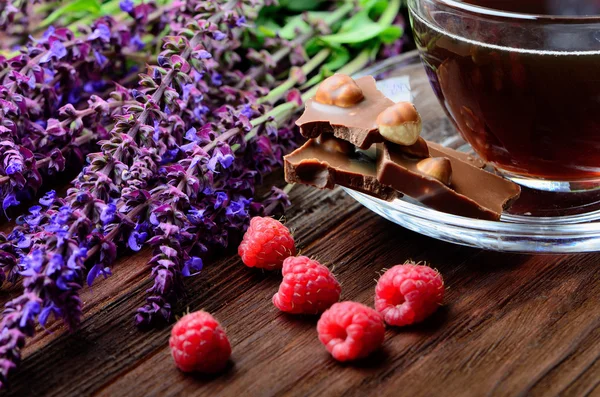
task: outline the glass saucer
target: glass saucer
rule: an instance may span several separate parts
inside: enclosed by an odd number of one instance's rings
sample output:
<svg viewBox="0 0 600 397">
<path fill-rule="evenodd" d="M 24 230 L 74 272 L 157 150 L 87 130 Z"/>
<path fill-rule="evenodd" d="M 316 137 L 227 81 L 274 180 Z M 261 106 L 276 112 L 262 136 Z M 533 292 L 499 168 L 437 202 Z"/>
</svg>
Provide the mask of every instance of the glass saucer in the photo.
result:
<svg viewBox="0 0 600 397">
<path fill-rule="evenodd" d="M 487 221 L 468 218 L 440 212 L 426 207 L 407 196 L 389 203 L 344 187 L 348 194 L 367 208 L 385 218 L 413 231 L 438 239 L 462 245 L 497 251 L 529 253 L 575 253 L 600 251 L 600 192 L 570 193 L 542 192 L 524 188 L 520 199 L 497 221 Z M 377 79 L 379 88 L 394 101 L 409 100 L 414 102 L 422 117 L 424 138 L 458 150 L 472 153 L 470 146 L 462 139 L 445 114 L 430 86 L 417 52 L 413 51 L 381 62 L 355 76 L 372 75 Z"/>
</svg>

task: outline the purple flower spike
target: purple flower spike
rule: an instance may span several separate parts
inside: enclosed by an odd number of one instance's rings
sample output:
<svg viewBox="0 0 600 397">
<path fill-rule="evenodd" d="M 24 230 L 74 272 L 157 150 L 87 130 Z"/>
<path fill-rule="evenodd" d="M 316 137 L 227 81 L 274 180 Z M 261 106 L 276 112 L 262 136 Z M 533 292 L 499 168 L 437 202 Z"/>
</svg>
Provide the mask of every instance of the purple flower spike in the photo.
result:
<svg viewBox="0 0 600 397">
<path fill-rule="evenodd" d="M 2 206 L 6 216 L 8 219 L 8 215 L 6 213 L 7 209 L 12 206 L 16 206 L 20 204 L 20 203 L 17 199 L 15 194 L 11 194 L 7 196 L 4 198 Z"/>
<path fill-rule="evenodd" d="M 64 28 L 57 28 L 45 41 L 10 67 L 19 73 L 30 61 L 30 54 L 47 60 L 21 75 L 35 80 L 35 86 L 18 75 L 6 74 L 18 78 L 16 99 L 0 90 L 1 125 L 8 131 L 0 131 L 0 173 L 16 160 L 23 168 L 9 177 L 11 185 L 23 190 L 7 190 L 5 196 L 18 201 L 36 190 L 30 182 L 42 183 L 36 164 L 57 171 L 73 163 L 73 154 L 86 165 L 63 198 L 50 194 L 20 219 L 11 236 L 0 236 L 0 280 L 12 280 L 16 268 L 22 272 L 24 293 L 6 306 L 0 329 L 0 385 L 17 366 L 25 338 L 32 335 L 36 327 L 53 319 L 65 321 L 72 329 L 80 323 L 81 305 L 79 294 L 83 284 L 108 276 L 118 248 L 136 250 L 147 244 L 154 252 L 149 264 L 150 286 L 145 304 L 136 311 L 135 323 L 143 328 L 167 323 L 182 309 L 175 305 L 184 294 L 184 277 L 201 272 L 206 257 L 238 240 L 253 216 L 266 212 L 265 203 L 255 199 L 255 188 L 265 175 L 281 164 L 281 157 L 295 145 L 296 133 L 289 125 L 282 127 L 273 119 L 255 127 L 251 121 L 269 111 L 271 105 L 257 101 L 280 83 L 276 69 L 277 63 L 269 51 L 277 51 L 287 44 L 279 38 L 255 60 L 241 45 L 236 27 L 247 23 L 239 4 L 225 7 L 227 0 L 178 2 L 172 12 L 165 12 L 161 18 L 148 18 L 157 8 L 151 1 L 135 6 L 131 0 L 122 0 L 119 6 L 131 14 L 129 30 L 107 16 L 91 24 L 83 41 Z M 127 69 L 126 55 L 121 50 L 132 51 L 143 37 L 155 37 L 176 14 L 177 21 L 164 41 L 164 50 L 139 77 L 139 84 L 126 87 L 116 85 L 110 96 L 99 94 L 116 81 L 129 81 L 130 69 L 124 74 L 112 69 Z M 44 99 L 37 109 L 31 98 Z M 89 147 L 100 147 L 98 152 L 89 154 Z M 48 146 L 40 156 L 38 146 Z M 25 142 L 12 140 L 23 135 Z M 111 67 L 114 58 L 120 67 Z M 0 57 L 1 68 L 7 62 Z"/>
<path fill-rule="evenodd" d="M 5 170 L 6 174 L 8 175 L 12 175 L 16 173 L 20 173 L 23 169 L 23 164 L 17 161 L 13 161 L 8 164 L 8 165 Z"/>
<path fill-rule="evenodd" d="M 203 262 L 201 258 L 199 257 L 192 257 L 186 261 L 182 269 L 182 274 L 184 277 L 188 277 L 196 275 L 202 270 L 203 266 Z"/>
<path fill-rule="evenodd" d="M 51 26 L 44 32 L 43 37 L 45 39 L 47 39 L 54 34 L 55 30 L 54 26 Z"/>
<path fill-rule="evenodd" d="M 102 212 L 100 216 L 100 219 L 103 225 L 105 225 L 114 221 L 116 215 L 117 209 L 116 205 L 112 203 L 106 205 Z"/>
<path fill-rule="evenodd" d="M 198 60 L 199 59 L 208 59 L 212 58 L 212 56 L 208 51 L 204 50 L 200 50 L 196 52 Z"/>
<path fill-rule="evenodd" d="M 110 30 L 107 25 L 103 24 L 98 24 L 96 28 L 88 38 L 88 40 L 92 40 L 99 39 L 103 40 L 105 42 L 109 42 L 111 38 L 111 34 Z"/>
<path fill-rule="evenodd" d="M 239 27 L 244 26 L 246 23 L 246 18 L 243 16 L 242 16 L 236 19 L 236 26 Z"/>
<path fill-rule="evenodd" d="M 128 239 L 128 244 L 127 242 L 128 247 L 134 251 L 138 251 L 142 248 L 142 244 L 147 240 L 148 234 L 147 232 L 132 231 Z"/>
<path fill-rule="evenodd" d="M 67 50 L 64 45 L 61 41 L 56 40 L 52 42 L 50 49 L 40 60 L 40 63 L 45 63 L 50 61 L 53 57 L 59 60 L 67 56 Z"/>
<path fill-rule="evenodd" d="M 94 51 L 94 56 L 98 65 L 103 66 L 107 63 L 107 58 L 99 52 L 98 51 Z"/>
<path fill-rule="evenodd" d="M 44 206 L 48 207 L 51 206 L 54 202 L 56 198 L 56 192 L 53 190 L 49 190 L 41 199 L 40 197 L 39 203 Z"/>
<path fill-rule="evenodd" d="M 214 31 L 212 34 L 213 39 L 219 41 L 223 40 L 228 36 L 224 33 L 219 31 Z"/>
<path fill-rule="evenodd" d="M 120 1 L 119 5 L 122 11 L 128 13 L 132 13 L 134 9 L 134 4 L 132 0 L 123 0 L 121 1 Z"/>
<path fill-rule="evenodd" d="M 137 50 L 142 50 L 145 46 L 145 44 L 141 39 L 138 33 L 132 37 L 131 42 L 130 42 L 132 47 Z"/>
<path fill-rule="evenodd" d="M 211 79 L 212 83 L 216 86 L 221 86 L 223 83 L 222 76 L 220 73 L 214 72 L 211 75 Z"/>
</svg>

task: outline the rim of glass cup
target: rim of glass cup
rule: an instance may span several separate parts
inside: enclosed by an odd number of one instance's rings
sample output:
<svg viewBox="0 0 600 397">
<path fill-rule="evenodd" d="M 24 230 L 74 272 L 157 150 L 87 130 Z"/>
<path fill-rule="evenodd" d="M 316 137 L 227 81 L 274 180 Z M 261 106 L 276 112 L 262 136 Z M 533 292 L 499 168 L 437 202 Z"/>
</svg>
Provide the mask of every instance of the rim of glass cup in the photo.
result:
<svg viewBox="0 0 600 397">
<path fill-rule="evenodd" d="M 461 1 L 451 0 L 409 0 L 408 3 L 409 8 L 416 12 L 415 4 L 420 1 L 426 1 L 432 3 L 438 3 L 457 10 L 488 17 L 500 19 L 530 21 L 566 23 L 572 24 L 600 22 L 600 15 L 595 16 L 570 16 L 558 15 L 532 14 L 504 11 L 489 8 L 482 6 L 465 3 Z"/>
</svg>

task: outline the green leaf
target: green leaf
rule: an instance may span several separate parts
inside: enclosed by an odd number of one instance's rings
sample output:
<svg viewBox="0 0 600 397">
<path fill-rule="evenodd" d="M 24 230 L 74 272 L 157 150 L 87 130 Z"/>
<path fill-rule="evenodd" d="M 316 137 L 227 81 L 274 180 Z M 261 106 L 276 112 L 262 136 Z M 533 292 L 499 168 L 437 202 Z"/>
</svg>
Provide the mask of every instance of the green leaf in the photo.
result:
<svg viewBox="0 0 600 397">
<path fill-rule="evenodd" d="M 290 18 L 286 23 L 282 29 L 278 32 L 281 37 L 287 40 L 291 40 L 297 36 L 297 31 L 304 33 L 310 30 L 310 26 L 304 21 L 302 15 L 297 15 L 297 16 Z"/>
<path fill-rule="evenodd" d="M 365 9 L 357 13 L 350 18 L 343 22 L 338 33 L 341 33 L 355 30 L 362 26 L 366 24 L 375 24 L 375 22 L 369 18 L 368 12 L 369 11 Z"/>
<path fill-rule="evenodd" d="M 327 70 L 334 71 L 342 67 L 350 61 L 351 56 L 349 50 L 344 47 L 333 47 L 332 50 L 333 51 L 329 61 L 322 66 Z"/>
<path fill-rule="evenodd" d="M 101 12 L 101 5 L 100 0 L 74 0 L 76 1 L 69 2 L 55 10 L 42 21 L 41 24 L 42 27 L 47 27 L 55 21 L 64 15 L 73 13 L 84 12 L 90 14 L 94 16 L 99 16 Z"/>
<path fill-rule="evenodd" d="M 384 1 L 386 8 L 379 18 L 379 23 L 372 20 L 369 13 L 376 7 L 381 7 L 381 1 L 377 0 L 361 0 L 364 4 L 364 9 L 356 14 L 345 22 L 340 29 L 338 33 L 325 36 L 321 38 L 325 43 L 332 45 L 348 45 L 355 46 L 376 38 L 389 42 L 399 37 L 403 33 L 399 28 L 390 26 L 398 12 L 399 0 Z"/>
<path fill-rule="evenodd" d="M 305 45 L 305 50 L 308 56 L 310 57 L 312 56 L 322 49 L 322 48 L 326 46 L 324 42 L 318 38 L 311 38 Z"/>
<path fill-rule="evenodd" d="M 349 20 L 344 25 L 340 30 L 340 33 L 324 36 L 320 39 L 331 45 L 338 44 L 354 44 L 361 43 L 379 36 L 386 27 L 378 24 L 370 19 L 365 11 L 361 11 Z"/>
<path fill-rule="evenodd" d="M 385 28 L 379 35 L 380 40 L 385 44 L 390 44 L 394 42 L 399 39 L 403 35 L 403 31 L 401 27 L 397 26 L 392 26 Z"/>
<path fill-rule="evenodd" d="M 280 6 L 294 12 L 308 11 L 317 9 L 320 4 L 324 2 L 324 0 L 281 0 L 279 3 Z"/>
<path fill-rule="evenodd" d="M 261 26 L 259 26 L 257 30 L 261 33 L 266 37 L 276 37 L 277 35 L 277 29 L 274 29 L 269 27 L 265 25 Z"/>
<path fill-rule="evenodd" d="M 374 16 L 380 15 L 387 7 L 389 2 L 388 0 L 360 0 L 361 9 L 366 11 L 369 15 Z"/>
<path fill-rule="evenodd" d="M 381 15 L 386 9 L 388 5 L 388 1 L 384 0 L 380 1 L 378 1 L 374 3 L 370 10 L 370 13 L 371 17 L 376 17 Z"/>
</svg>

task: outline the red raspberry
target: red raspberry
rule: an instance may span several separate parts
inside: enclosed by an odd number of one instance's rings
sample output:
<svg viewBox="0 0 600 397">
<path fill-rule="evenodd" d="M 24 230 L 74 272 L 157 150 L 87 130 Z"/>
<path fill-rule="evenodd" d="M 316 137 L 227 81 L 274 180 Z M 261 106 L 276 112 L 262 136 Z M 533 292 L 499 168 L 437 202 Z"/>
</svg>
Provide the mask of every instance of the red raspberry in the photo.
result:
<svg viewBox="0 0 600 397">
<path fill-rule="evenodd" d="M 326 311 L 322 315 L 317 324 L 317 329 L 320 340 L 335 359 L 342 362 L 362 358 L 367 356 L 382 345 L 385 334 L 385 327 L 381 314 L 361 303 L 347 301 L 334 304 Z"/>
<path fill-rule="evenodd" d="M 230 344 L 224 331 L 217 320 L 209 313 L 202 311 L 198 311 L 186 315 L 179 320 L 172 329 L 171 336 L 169 342 L 171 353 L 177 367 L 185 372 L 192 372 L 213 373 L 218 372 L 224 369 L 231 354 L 231 349 Z"/>
<path fill-rule="evenodd" d="M 322 312 L 339 300 L 341 289 L 340 284 L 328 268 L 322 265 L 318 262 L 304 256 L 297 257 L 288 257 L 283 263 L 283 270 L 282 268 L 283 279 L 278 291 L 273 297 L 273 303 L 280 311 L 297 314 L 317 314 Z"/>
<path fill-rule="evenodd" d="M 285 226 L 275 219 L 267 217 L 255 217 L 250 220 L 250 225 L 244 236 L 242 241 L 238 249 L 238 253 L 242 259 L 243 263 L 249 267 L 256 267 L 270 270 L 281 268 L 284 260 L 288 257 L 297 255 L 294 240 L 289 230 Z"/>
<path fill-rule="evenodd" d="M 384 317 L 386 323 L 393 326 L 401 326 L 408 325 L 422 321 L 436 311 L 443 301 L 444 289 L 443 279 L 439 272 L 429 267 L 412 263 L 397 265 L 388 270 L 382 275 L 377 284 L 375 294 L 375 307 Z"/>
</svg>

